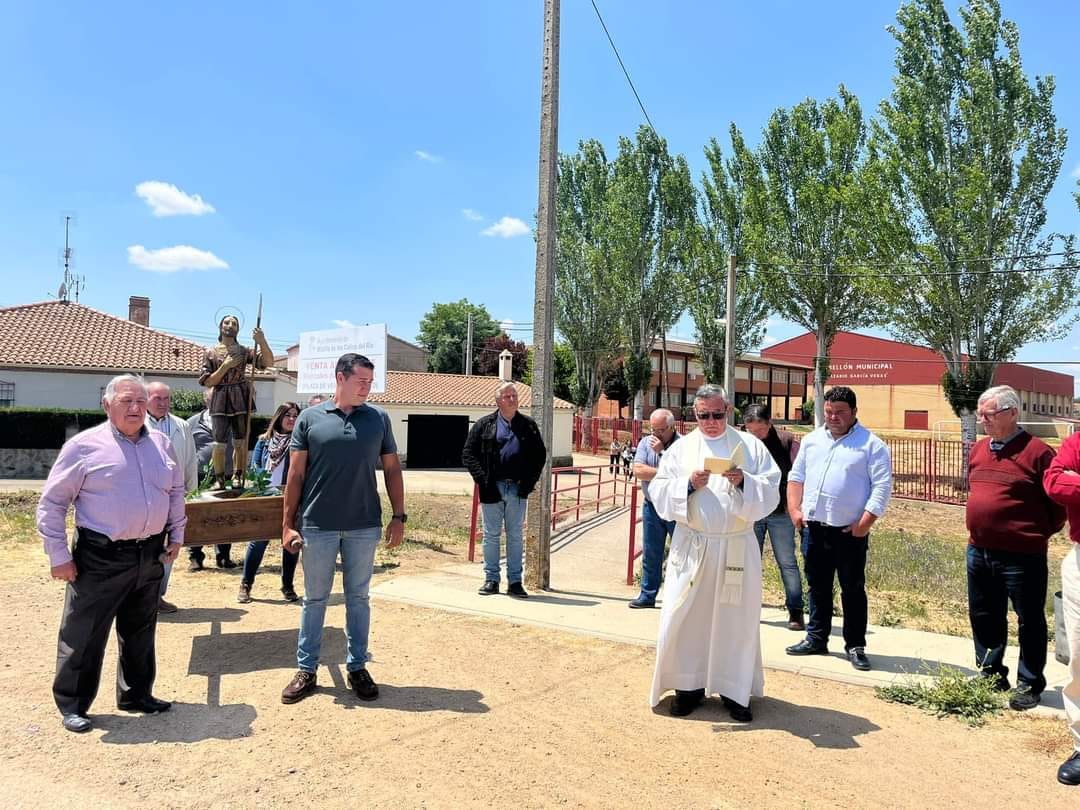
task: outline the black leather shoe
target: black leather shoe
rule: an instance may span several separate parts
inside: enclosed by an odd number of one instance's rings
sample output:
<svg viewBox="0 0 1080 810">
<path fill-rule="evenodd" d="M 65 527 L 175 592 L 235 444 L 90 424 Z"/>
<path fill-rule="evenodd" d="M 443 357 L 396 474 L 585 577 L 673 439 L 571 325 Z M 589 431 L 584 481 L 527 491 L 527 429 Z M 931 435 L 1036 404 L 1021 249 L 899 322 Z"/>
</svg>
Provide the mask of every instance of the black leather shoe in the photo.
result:
<svg viewBox="0 0 1080 810">
<path fill-rule="evenodd" d="M 1016 711 L 1025 711 L 1035 708 L 1040 702 L 1041 693 L 1034 690 L 1030 684 L 1020 683 L 1013 692 L 1009 702 L 1010 708 Z"/>
<path fill-rule="evenodd" d="M 293 602 L 298 601 L 299 597 L 293 586 L 283 587 L 281 589 L 283 597 L 287 602 Z"/>
<path fill-rule="evenodd" d="M 676 690 L 675 695 L 670 707 L 670 715 L 678 717 L 687 716 L 705 700 L 705 690 L 702 688 L 695 690 Z"/>
<path fill-rule="evenodd" d="M 992 673 L 979 675 L 979 677 L 985 680 L 996 678 L 993 684 L 993 690 L 997 692 L 1007 692 L 1012 691 L 1007 677 Z"/>
<path fill-rule="evenodd" d="M 77 714 L 65 714 L 62 718 L 62 724 L 65 729 L 74 733 L 84 733 L 89 732 L 92 728 L 92 723 L 87 717 Z"/>
<path fill-rule="evenodd" d="M 145 714 L 154 714 L 168 711 L 171 707 L 171 702 L 160 700 L 151 696 L 148 696 L 137 700 L 123 701 L 118 702 L 118 708 L 123 711 L 144 713 Z"/>
<path fill-rule="evenodd" d="M 485 581 L 485 582 L 478 591 L 479 594 L 484 595 L 494 595 L 499 593 L 499 583 L 496 581 Z"/>
<path fill-rule="evenodd" d="M 193 573 L 200 571 L 204 569 L 204 564 L 202 559 L 196 558 L 190 558 L 189 563 L 188 570 Z"/>
<path fill-rule="evenodd" d="M 871 668 L 871 663 L 866 655 L 864 647 L 854 647 L 847 651 L 847 655 L 851 664 L 856 670 L 863 671 L 869 671 Z"/>
<path fill-rule="evenodd" d="M 739 704 L 727 697 L 721 696 L 722 703 L 728 711 L 733 720 L 740 722 L 752 722 L 753 716 L 750 707 Z"/>
<path fill-rule="evenodd" d="M 1063 784 L 1073 786 L 1080 785 L 1080 751 L 1077 751 L 1059 767 L 1057 774 L 1058 781 Z"/>
<path fill-rule="evenodd" d="M 789 619 L 787 625 L 787 629 L 794 631 L 805 631 L 805 627 L 803 611 L 799 610 L 789 610 Z"/>
<path fill-rule="evenodd" d="M 785 652 L 789 655 L 801 656 L 806 655 L 827 655 L 828 651 L 827 647 L 823 645 L 817 645 L 808 639 L 804 639 L 796 644 L 785 648 Z"/>
<path fill-rule="evenodd" d="M 507 593 L 509 596 L 522 599 L 528 598 L 528 594 L 523 587 L 521 582 L 508 583 Z"/>
<path fill-rule="evenodd" d="M 223 557 L 218 557 L 216 560 L 216 564 L 218 568 L 227 569 L 232 569 L 237 567 L 237 563 L 236 563 L 229 558 Z"/>
<path fill-rule="evenodd" d="M 655 607 L 655 600 L 648 599 L 639 595 L 638 597 L 628 603 L 628 607 L 632 609 L 646 609 Z"/>
<path fill-rule="evenodd" d="M 367 701 L 373 701 L 378 697 L 379 691 L 378 687 L 371 677 L 366 668 L 348 673 L 348 682 L 350 687 L 359 699 Z"/>
</svg>

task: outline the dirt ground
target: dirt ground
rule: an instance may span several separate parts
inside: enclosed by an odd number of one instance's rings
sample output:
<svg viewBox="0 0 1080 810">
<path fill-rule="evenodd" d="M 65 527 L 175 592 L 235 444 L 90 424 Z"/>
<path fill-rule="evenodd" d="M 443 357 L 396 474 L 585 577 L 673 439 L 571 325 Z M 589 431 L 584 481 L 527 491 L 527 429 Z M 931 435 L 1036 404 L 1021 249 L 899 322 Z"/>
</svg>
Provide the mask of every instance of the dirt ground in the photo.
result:
<svg viewBox="0 0 1080 810">
<path fill-rule="evenodd" d="M 646 648 L 374 600 L 370 668 L 383 693 L 375 703 L 358 702 L 344 687 L 343 607 L 339 597 L 328 611 L 318 694 L 286 707 L 278 699 L 293 670 L 299 607 L 278 599 L 276 554 L 269 552 L 249 606 L 234 602 L 240 570 L 189 573 L 178 565 L 169 594 L 183 609 L 159 622 L 157 696 L 175 701 L 172 712 L 151 718 L 117 712 L 114 701 L 115 649 L 109 650 L 91 734 L 76 736 L 62 730 L 50 691 L 63 586 L 50 580 L 40 547 L 20 542 L 7 549 L 0 577 L 5 645 L 0 721 L 5 743 L 1 781 L 4 807 L 446 807 L 509 805 L 527 807 L 834 807 L 869 803 L 904 807 L 999 806 L 1020 801 L 1044 808 L 1077 806 L 1080 792 L 1058 785 L 1053 773 L 1069 750 L 1063 722 L 1012 716 L 993 720 L 980 730 L 880 701 L 868 689 L 767 671 L 765 699 L 754 702 L 754 723 L 735 725 L 713 700 L 686 720 L 669 717 L 667 698 L 654 712 L 646 703 L 655 652 Z M 459 558 L 456 552 L 419 547 L 399 556 L 379 577 L 397 576 Z"/>
</svg>

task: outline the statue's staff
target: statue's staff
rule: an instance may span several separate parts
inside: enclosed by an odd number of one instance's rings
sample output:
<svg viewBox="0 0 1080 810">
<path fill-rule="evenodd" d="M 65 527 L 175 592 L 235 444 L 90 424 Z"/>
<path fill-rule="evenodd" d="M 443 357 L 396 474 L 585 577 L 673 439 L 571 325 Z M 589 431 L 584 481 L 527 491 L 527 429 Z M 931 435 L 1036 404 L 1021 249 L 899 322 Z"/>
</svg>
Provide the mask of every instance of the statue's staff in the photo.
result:
<svg viewBox="0 0 1080 810">
<path fill-rule="evenodd" d="M 250 431 L 252 416 L 254 405 L 256 363 L 258 347 L 256 346 L 253 352 L 251 368 L 247 396 L 247 406 L 246 425 L 243 442 L 250 442 Z M 256 330 L 261 330 L 262 295 L 260 292 L 257 311 Z M 246 478 L 247 470 L 241 471 L 233 471 L 241 474 L 241 482 Z M 272 356 L 269 361 L 272 362 Z"/>
</svg>

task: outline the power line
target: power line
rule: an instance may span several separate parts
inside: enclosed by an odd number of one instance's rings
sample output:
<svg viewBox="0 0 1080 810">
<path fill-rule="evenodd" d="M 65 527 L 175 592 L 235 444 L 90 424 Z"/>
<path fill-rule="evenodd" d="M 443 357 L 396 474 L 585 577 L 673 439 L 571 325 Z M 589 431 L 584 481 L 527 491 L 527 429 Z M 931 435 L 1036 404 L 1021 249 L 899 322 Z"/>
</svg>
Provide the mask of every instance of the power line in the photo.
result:
<svg viewBox="0 0 1080 810">
<path fill-rule="evenodd" d="M 616 46 L 596 3 L 595 0 L 591 0 L 592 6 L 618 61 L 624 75 L 643 114 L 651 129 L 655 133 L 656 129 L 653 125 L 640 97 L 630 77 L 627 69 Z"/>
</svg>

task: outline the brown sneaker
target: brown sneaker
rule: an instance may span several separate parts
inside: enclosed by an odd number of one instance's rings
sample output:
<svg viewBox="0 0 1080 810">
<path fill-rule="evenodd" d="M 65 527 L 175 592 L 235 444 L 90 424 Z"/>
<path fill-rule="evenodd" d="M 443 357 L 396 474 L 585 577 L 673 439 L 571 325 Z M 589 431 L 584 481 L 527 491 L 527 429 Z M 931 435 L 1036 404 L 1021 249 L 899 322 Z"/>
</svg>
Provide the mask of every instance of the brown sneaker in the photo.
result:
<svg viewBox="0 0 1080 810">
<path fill-rule="evenodd" d="M 298 670 L 292 680 L 284 690 L 281 695 L 281 701 L 285 704 L 292 704 L 298 702 L 316 690 L 317 682 L 317 677 L 315 673 L 309 672 L 302 670 Z"/>
<path fill-rule="evenodd" d="M 359 699 L 367 701 L 375 700 L 378 696 L 379 692 L 378 686 L 374 682 L 366 668 L 348 673 L 348 680 L 350 687 Z"/>
</svg>

